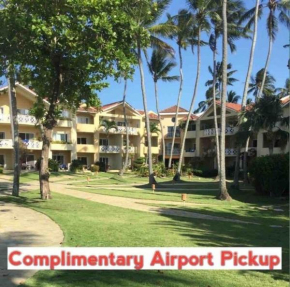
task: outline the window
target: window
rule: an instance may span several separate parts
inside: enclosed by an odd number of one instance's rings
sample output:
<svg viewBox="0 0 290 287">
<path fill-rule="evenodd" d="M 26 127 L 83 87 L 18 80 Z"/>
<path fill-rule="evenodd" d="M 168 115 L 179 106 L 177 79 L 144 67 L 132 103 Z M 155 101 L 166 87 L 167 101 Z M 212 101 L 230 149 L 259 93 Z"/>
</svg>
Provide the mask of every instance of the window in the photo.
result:
<svg viewBox="0 0 290 287">
<path fill-rule="evenodd" d="M 125 128 L 125 125 L 126 127 L 125 122 L 119 122 L 121 121 L 117 122 L 117 126 L 124 126 Z"/>
<path fill-rule="evenodd" d="M 5 139 L 5 133 L 4 132 L 0 132 L 0 139 Z"/>
<path fill-rule="evenodd" d="M 26 157 L 26 163 L 34 164 L 34 155 L 32 154 L 28 155 Z"/>
<path fill-rule="evenodd" d="M 77 123 L 84 124 L 89 124 L 89 118 L 87 117 L 77 117 Z"/>
<path fill-rule="evenodd" d="M 257 139 L 254 139 L 252 142 L 252 147 L 257 147 Z"/>
<path fill-rule="evenodd" d="M 87 144 L 87 139 L 85 138 L 77 138 L 77 144 Z"/>
<path fill-rule="evenodd" d="M 176 118 L 174 117 L 172 117 L 171 120 L 174 124 L 176 120 Z"/>
<path fill-rule="evenodd" d="M 78 157 L 78 159 L 83 165 L 87 165 L 87 157 Z"/>
<path fill-rule="evenodd" d="M 27 141 L 34 138 L 34 134 L 32 133 L 19 133 L 19 137 L 22 139 L 20 140 Z"/>
<path fill-rule="evenodd" d="M 109 159 L 105 157 L 100 157 L 100 162 L 101 162 L 105 163 L 105 165 L 108 165 L 109 161 Z"/>
<path fill-rule="evenodd" d="M 170 127 L 167 127 L 168 132 L 167 136 L 169 137 L 173 137 L 174 127 L 172 126 L 168 126 Z M 176 127 L 176 132 L 175 136 L 178 137 L 180 137 L 180 128 L 178 127 Z"/>
<path fill-rule="evenodd" d="M 188 131 L 196 131 L 196 124 L 192 122 L 189 122 Z"/>
<path fill-rule="evenodd" d="M 53 157 L 53 161 L 54 160 L 58 162 L 60 164 L 64 164 L 64 156 L 62 155 L 53 155 L 52 159 Z"/>
<path fill-rule="evenodd" d="M 105 146 L 109 145 L 108 140 L 109 139 L 100 139 L 99 145 L 104 145 Z"/>
<path fill-rule="evenodd" d="M 17 109 L 18 114 L 23 115 L 29 115 L 29 110 L 27 109 Z"/>
<path fill-rule="evenodd" d="M 55 141 L 57 141 L 66 142 L 64 143 L 68 142 L 68 136 L 67 134 L 63 134 L 57 133 L 53 135 L 53 140 Z"/>
<path fill-rule="evenodd" d="M 61 117 L 65 118 L 69 118 L 69 112 L 67 110 L 63 110 L 61 114 Z"/>
<path fill-rule="evenodd" d="M 0 155 L 0 166 L 4 167 L 3 166 L 5 165 L 4 156 L 5 155 Z"/>
</svg>

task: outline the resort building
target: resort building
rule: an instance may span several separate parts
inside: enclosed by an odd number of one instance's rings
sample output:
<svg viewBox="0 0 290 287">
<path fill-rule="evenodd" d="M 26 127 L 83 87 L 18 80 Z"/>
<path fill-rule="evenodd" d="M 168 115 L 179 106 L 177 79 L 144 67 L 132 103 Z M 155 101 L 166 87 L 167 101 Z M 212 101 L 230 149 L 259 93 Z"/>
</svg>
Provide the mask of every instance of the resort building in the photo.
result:
<svg viewBox="0 0 290 287">
<path fill-rule="evenodd" d="M 119 170 L 123 167 L 126 150 L 126 131 L 123 107 L 123 101 L 106 104 L 99 109 L 92 107 L 88 108 L 84 105 L 80 106 L 76 113 L 63 109 L 61 117 L 53 131 L 50 154 L 50 158 L 58 161 L 60 165 L 68 167 L 72 160 L 77 159 L 83 162 L 88 168 L 96 162 L 104 162 L 106 166 L 112 170 Z M 200 165 L 216 169 L 215 138 L 213 109 L 211 105 L 205 112 L 191 115 L 191 119 L 186 137 L 183 163 L 190 163 L 195 166 Z M 19 129 L 19 135 L 22 141 L 21 148 L 24 152 L 21 161 L 24 168 L 34 168 L 36 161 L 40 158 L 42 145 L 41 138 L 41 133 L 36 120 L 29 112 L 38 97 L 34 91 L 17 82 L 16 89 Z M 173 162 L 180 161 L 181 144 L 184 134 L 182 123 L 187 119 L 188 111 L 180 106 L 177 119 L 175 117 L 177 107 L 173 106 L 163 110 L 160 113 L 162 125 L 160 126 L 157 114 L 153 110 L 149 112 L 150 125 L 156 126 L 161 131 L 162 128 L 165 139 L 165 159 L 168 164 L 172 142 L 174 123 L 177 121 L 177 128 L 173 151 Z M 147 156 L 148 152 L 145 119 L 144 111 L 137 110 L 127 103 L 125 105 L 129 135 L 129 167 L 135 158 Z M 7 87 L 0 89 L 0 165 L 7 169 L 13 169 L 13 144 L 11 130 L 11 113 Z M 237 151 L 235 147 L 238 119 L 241 108 L 240 104 L 226 103 L 226 167 L 233 167 Z M 249 157 L 261 156 L 269 153 L 264 131 L 260 131 L 257 135 L 250 139 L 249 148 Z M 162 156 L 162 140 L 160 132 L 152 132 L 151 138 L 153 162 L 157 162 Z M 289 152 L 289 142 L 283 143 L 276 141 L 273 153 L 282 153 Z M 281 99 L 281 103 L 285 116 L 289 116 L 289 108 L 290 96 Z M 104 122 L 116 122 L 116 127 L 106 129 Z M 220 126 L 220 103 L 217 102 L 218 123 Z"/>
</svg>

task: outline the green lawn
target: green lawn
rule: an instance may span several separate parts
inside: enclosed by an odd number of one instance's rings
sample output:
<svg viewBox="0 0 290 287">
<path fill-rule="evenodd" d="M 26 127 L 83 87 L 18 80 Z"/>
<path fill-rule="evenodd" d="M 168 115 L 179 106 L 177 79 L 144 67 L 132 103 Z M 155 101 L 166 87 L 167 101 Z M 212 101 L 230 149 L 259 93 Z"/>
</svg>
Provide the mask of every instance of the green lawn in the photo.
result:
<svg viewBox="0 0 290 287">
<path fill-rule="evenodd" d="M 40 271 L 23 286 L 29 287 L 44 287 L 113 286 L 161 286 L 228 287 L 256 287 L 289 286 L 288 279 L 289 262 L 288 258 L 289 252 L 289 228 L 279 228 L 275 229 L 268 227 L 272 223 L 272 217 L 277 216 L 280 223 L 286 220 L 286 214 L 278 215 L 271 210 L 267 219 L 266 213 L 256 210 L 251 214 L 240 208 L 233 209 L 232 213 L 248 221 L 259 220 L 264 224 L 258 225 L 243 224 L 194 219 L 152 214 L 100 204 L 54 193 L 53 200 L 47 202 L 39 200 L 37 192 L 28 192 L 18 199 L 10 197 L 0 197 L 0 200 L 9 202 L 13 201 L 46 214 L 60 225 L 66 236 L 62 246 L 137 246 L 167 247 L 176 246 L 213 246 L 246 246 L 283 247 L 283 271 L 262 272 L 252 271 L 166 271 L 162 273 L 155 271 Z M 223 209 L 230 210 L 231 206 L 227 208 L 227 203 L 221 203 L 222 206 L 199 207 L 200 213 L 221 215 Z M 255 196 L 247 195 L 241 202 L 244 204 Z M 258 206 L 258 198 L 251 205 Z"/>
</svg>

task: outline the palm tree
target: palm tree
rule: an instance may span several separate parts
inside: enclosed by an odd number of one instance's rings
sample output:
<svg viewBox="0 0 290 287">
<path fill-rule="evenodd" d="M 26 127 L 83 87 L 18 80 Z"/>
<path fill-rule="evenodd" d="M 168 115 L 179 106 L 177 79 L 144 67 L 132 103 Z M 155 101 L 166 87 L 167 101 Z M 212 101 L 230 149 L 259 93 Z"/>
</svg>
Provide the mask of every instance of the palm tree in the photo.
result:
<svg viewBox="0 0 290 287">
<path fill-rule="evenodd" d="M 285 82 L 285 86 L 283 88 L 279 88 L 275 89 L 275 91 L 280 98 L 282 98 L 286 96 L 290 95 L 290 78 L 287 78 Z"/>
<path fill-rule="evenodd" d="M 249 84 L 249 86 L 248 93 L 252 93 L 255 97 L 256 101 L 256 103 L 259 97 L 258 96 L 262 87 L 263 76 L 264 74 L 264 69 L 260 69 L 256 74 L 255 77 L 251 76 L 251 81 Z M 266 95 L 271 95 L 275 89 L 275 88 L 274 84 L 276 80 L 275 79 L 269 72 L 267 72 L 263 88 L 263 94 Z"/>
<path fill-rule="evenodd" d="M 172 159 L 175 139 L 177 126 L 177 122 L 181 98 L 182 94 L 183 82 L 183 68 L 182 49 L 186 50 L 186 49 L 189 44 L 188 40 L 191 33 L 192 17 L 191 13 L 185 9 L 181 9 L 178 13 L 179 14 L 173 17 L 167 14 L 168 22 L 176 27 L 176 31 L 173 30 L 169 37 L 171 39 L 175 40 L 178 47 L 179 62 L 180 82 L 178 95 L 177 100 L 177 105 L 175 117 L 174 127 L 171 147 L 169 160 L 168 164 L 168 168 L 171 168 Z"/>
<path fill-rule="evenodd" d="M 150 123 L 150 133 L 153 134 L 154 133 L 159 134 L 161 130 L 159 128 L 157 124 L 158 123 Z"/>
<path fill-rule="evenodd" d="M 227 70 L 228 67 L 227 62 L 227 46 L 228 42 L 227 23 L 227 0 L 223 0 L 222 12 L 223 26 L 223 36 L 222 59 L 222 82 L 221 105 L 221 125 L 220 148 L 220 193 L 218 196 L 219 199 L 224 200 L 231 200 L 231 198 L 227 191 L 226 180 L 225 155 L 225 138 L 226 116 L 226 107 L 227 85 L 228 81 L 227 76 L 228 75 Z"/>
<path fill-rule="evenodd" d="M 129 135 L 128 126 L 126 110 L 126 101 L 127 83 L 127 79 L 125 76 L 124 80 L 124 84 L 123 101 L 123 112 L 125 125 L 126 131 L 126 151 L 124 164 L 122 170 L 121 168 L 120 176 L 124 176 L 123 175 L 125 172 L 128 165 L 129 157 Z"/>
<path fill-rule="evenodd" d="M 235 92 L 231 90 L 231 92 L 230 90 L 227 94 L 227 102 L 230 103 L 238 103 L 239 99 L 242 97 L 238 95 L 237 96 L 236 92 Z"/>
<path fill-rule="evenodd" d="M 192 52 L 195 44 L 197 47 L 197 69 L 195 82 L 193 94 L 187 118 L 181 147 L 180 158 L 178 165 L 176 176 L 175 178 L 179 180 L 182 165 L 182 161 L 185 147 L 186 136 L 188 129 L 189 123 L 193 109 L 198 89 L 199 79 L 200 75 L 201 59 L 201 44 L 202 46 L 201 37 L 201 32 L 210 30 L 210 25 L 209 21 L 211 13 L 214 13 L 215 1 L 213 0 L 205 1 L 207 0 L 188 0 L 189 7 L 193 12 L 193 31 L 192 35 L 189 40 L 192 46 Z"/>
<path fill-rule="evenodd" d="M 252 41 L 251 49 L 250 54 L 246 79 L 244 86 L 242 101 L 242 111 L 243 111 L 248 103 L 247 99 L 249 86 L 250 77 L 252 72 L 254 58 L 254 54 L 256 45 L 257 38 L 258 20 L 262 14 L 260 13 L 261 9 L 260 0 L 256 0 L 256 4 L 255 7 L 249 10 L 245 13 L 244 13 L 240 19 L 240 23 L 242 23 L 246 20 L 250 18 L 245 28 L 245 29 L 249 30 L 250 29 L 254 26 Z M 235 165 L 234 184 L 235 189 L 239 189 L 239 170 L 240 151 L 241 145 L 239 144 L 237 149 L 237 153 L 235 161 Z M 244 164 L 246 165 L 247 154 L 245 152 L 244 157 Z"/>
<path fill-rule="evenodd" d="M 148 151 L 149 184 L 155 183 L 152 160 L 151 141 L 150 129 L 147 128 L 150 127 L 147 104 L 147 98 L 146 93 L 144 72 L 143 68 L 142 53 L 149 44 L 153 47 L 158 47 L 166 50 L 173 53 L 173 50 L 170 46 L 156 36 L 167 36 L 176 28 L 171 25 L 167 23 L 154 25 L 161 16 L 170 3 L 170 0 L 160 0 L 156 2 L 155 0 L 143 1 L 136 0 L 131 2 L 129 7 L 123 7 L 128 10 L 128 15 L 134 18 L 139 28 L 136 34 L 132 35 L 136 41 L 136 54 L 139 68 L 141 83 L 141 88 L 143 101 L 143 105 L 145 114 L 145 123 L 147 131 Z M 148 41 L 144 43 L 142 40 L 146 34 L 148 35 Z"/>
<path fill-rule="evenodd" d="M 112 130 L 112 129 L 116 131 L 118 131 L 118 126 L 117 126 L 115 121 L 111 121 L 106 119 L 102 119 L 102 121 L 100 125 L 99 124 L 99 128 L 103 127 L 106 133 L 107 141 L 108 139 L 109 141 L 110 130 Z M 108 141 L 107 142 L 107 147 L 108 145 Z"/>
<path fill-rule="evenodd" d="M 282 23 L 286 25 L 287 28 L 290 28 L 290 19 L 289 15 L 290 5 L 290 1 L 282 0 L 268 0 L 268 2 L 266 6 L 269 10 L 269 13 L 267 19 L 267 29 L 269 40 L 269 44 L 267 57 L 265 65 L 263 72 L 263 76 L 261 85 L 261 89 L 260 89 L 258 94 L 258 98 L 261 98 L 264 87 L 266 80 L 268 67 L 272 50 L 272 46 L 277 34 L 278 30 L 278 20 Z M 279 12 L 278 19 L 275 14 L 277 10 Z"/>
<path fill-rule="evenodd" d="M 169 82 L 180 80 L 178 76 L 169 76 L 168 73 L 176 66 L 176 62 L 171 59 L 172 57 L 166 51 L 158 49 L 154 49 L 151 58 L 150 62 L 148 64 L 149 70 L 153 78 L 155 90 L 156 110 L 157 112 L 160 125 L 162 127 L 162 123 L 161 118 L 159 111 L 158 85 L 157 84 L 158 80 Z M 161 127 L 162 144 L 163 162 L 165 165 L 165 140 L 163 130 Z M 151 130 L 151 125 L 150 128 Z"/>
</svg>

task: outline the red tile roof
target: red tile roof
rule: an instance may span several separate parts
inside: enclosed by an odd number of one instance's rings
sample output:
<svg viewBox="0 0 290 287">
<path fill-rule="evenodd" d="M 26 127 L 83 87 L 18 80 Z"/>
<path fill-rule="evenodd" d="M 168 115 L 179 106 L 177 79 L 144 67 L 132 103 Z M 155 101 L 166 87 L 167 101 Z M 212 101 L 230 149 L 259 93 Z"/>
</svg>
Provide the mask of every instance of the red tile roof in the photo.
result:
<svg viewBox="0 0 290 287">
<path fill-rule="evenodd" d="M 149 115 L 149 119 L 158 120 L 158 115 L 152 112 L 149 112 L 148 115 Z"/>
<path fill-rule="evenodd" d="M 226 103 L 226 107 L 230 109 L 237 111 L 235 112 L 240 112 L 242 107 L 241 104 L 231 103 Z M 220 101 L 216 101 L 217 104 L 220 105 L 221 105 L 221 102 Z"/>
<path fill-rule="evenodd" d="M 142 110 L 136 110 L 142 115 L 144 115 L 146 113 Z"/>
<path fill-rule="evenodd" d="M 176 113 L 177 107 L 177 105 L 174 105 L 174 106 L 167 108 L 159 112 L 162 113 Z M 179 107 L 179 111 L 178 112 L 187 112 L 189 111 L 181 107 Z"/>
<path fill-rule="evenodd" d="M 118 102 L 115 102 L 108 104 L 102 106 L 102 109 L 103 111 L 110 108 L 120 104 L 124 102 L 121 101 L 116 101 Z"/>
<path fill-rule="evenodd" d="M 290 95 L 289 95 L 287 96 L 286 96 L 282 98 L 281 97 L 281 101 L 282 105 L 285 105 L 290 102 Z"/>
<path fill-rule="evenodd" d="M 77 111 L 82 112 L 86 112 L 97 113 L 98 111 L 98 109 L 94 107 L 88 107 L 87 109 L 86 105 L 84 105 L 82 104 L 78 109 Z"/>
<path fill-rule="evenodd" d="M 198 119 L 199 117 L 197 115 L 193 114 L 190 115 L 190 120 L 194 121 Z M 185 118 L 184 116 L 182 120 L 185 121 L 187 120 L 187 116 L 185 116 Z"/>
</svg>

